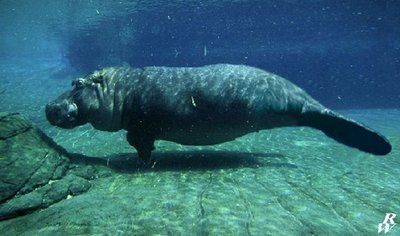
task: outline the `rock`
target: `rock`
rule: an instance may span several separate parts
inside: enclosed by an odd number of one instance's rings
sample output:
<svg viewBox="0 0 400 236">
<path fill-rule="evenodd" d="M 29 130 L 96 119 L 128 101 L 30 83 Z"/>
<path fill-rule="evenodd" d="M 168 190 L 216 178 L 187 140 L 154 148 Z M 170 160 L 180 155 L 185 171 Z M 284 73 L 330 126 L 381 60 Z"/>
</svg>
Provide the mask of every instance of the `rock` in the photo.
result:
<svg viewBox="0 0 400 236">
<path fill-rule="evenodd" d="M 306 235 L 372 235 L 377 233 L 377 224 L 385 219 L 385 209 L 400 209 L 399 192 L 400 161 L 398 148 L 386 158 L 378 158 L 364 154 L 358 155 L 358 151 L 324 141 L 318 131 L 297 131 L 293 128 L 258 133 L 230 143 L 202 149 L 183 147 L 165 143 L 164 151 L 155 152 L 157 163 L 153 168 L 143 168 L 134 153 L 122 153 L 119 145 L 108 145 L 107 138 L 113 143 L 115 135 L 102 139 L 81 140 L 73 149 L 64 144 L 69 149 L 79 153 L 58 156 L 69 158 L 69 164 L 54 168 L 53 176 L 46 184 L 41 184 L 24 194 L 19 194 L 0 204 L 0 215 L 4 220 L 0 222 L 0 235 L 126 235 L 203 235 L 263 235 L 267 234 Z M 395 147 L 400 147 L 400 136 L 396 133 L 400 126 L 400 114 L 397 110 L 392 116 L 378 111 L 377 116 L 396 120 L 387 127 Z M 297 140 L 314 140 L 326 143 L 326 148 L 297 148 Z M 87 156 L 80 154 L 88 145 L 88 141 L 98 154 Z M 4 157 L 6 142 L 0 141 L 0 156 Z M 74 133 L 64 132 L 57 138 L 73 137 Z M 19 170 L 11 164 L 0 172 Z M 400 227 L 395 226 L 390 232 L 394 235 L 399 235 Z M 0 181 L 0 186 L 5 189 L 14 185 Z M 105 149 L 118 154 L 102 156 Z M 57 150 L 52 143 L 48 149 Z M 49 155 L 49 160 L 57 157 Z"/>
<path fill-rule="evenodd" d="M 9 218 L 25 214 L 37 209 L 45 208 L 65 198 L 69 195 L 76 195 L 87 191 L 90 187 L 90 183 L 86 179 L 77 176 L 72 173 L 66 176 L 70 163 L 67 152 L 61 147 L 56 144 L 32 123 L 16 113 L 0 113 L 0 220 Z M 81 175 L 90 180 L 93 170 L 88 170 Z"/>
<path fill-rule="evenodd" d="M 72 164 L 69 169 L 67 173 L 72 174 L 83 178 L 89 180 L 93 179 L 96 175 L 96 169 L 92 166 L 89 165 L 85 166 L 80 165 Z"/>
<path fill-rule="evenodd" d="M 50 181 L 46 184 L 32 191 L 22 195 L 16 196 L 0 206 L 0 219 L 4 219 L 17 216 L 19 215 L 23 215 L 37 209 L 45 208 L 61 200 L 66 199 L 70 195 L 77 195 L 81 193 L 85 192 L 91 187 L 90 183 L 86 180 L 80 177 L 72 175 L 67 175 L 66 177 L 59 180 L 54 181 Z"/>
</svg>

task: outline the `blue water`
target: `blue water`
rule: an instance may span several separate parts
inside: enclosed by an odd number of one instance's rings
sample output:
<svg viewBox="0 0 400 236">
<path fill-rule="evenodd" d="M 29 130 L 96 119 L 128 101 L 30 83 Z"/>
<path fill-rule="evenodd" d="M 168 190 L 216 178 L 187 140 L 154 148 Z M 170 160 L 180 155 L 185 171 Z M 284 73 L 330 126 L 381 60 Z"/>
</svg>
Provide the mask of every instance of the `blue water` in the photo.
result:
<svg viewBox="0 0 400 236">
<path fill-rule="evenodd" d="M 400 3 L 396 1 L 236 1 L 47 1 L 35 2 L 2 0 L 0 6 L 0 111 L 19 112 L 34 122 L 58 143 L 70 152 L 83 154 L 85 158 L 99 158 L 105 162 L 99 168 L 100 177 L 91 181 L 93 186 L 87 193 L 56 203 L 52 207 L 20 217 L 0 222 L 0 232 L 12 234 L 53 234 L 57 232 L 68 234 L 195 234 L 218 235 L 377 234 L 377 224 L 383 222 L 386 212 L 395 212 L 400 218 L 400 148 Z M 120 65 L 143 66 L 147 65 L 196 66 L 220 62 L 253 65 L 283 76 L 300 86 L 322 103 L 381 132 L 392 143 L 393 151 L 387 156 L 377 157 L 344 146 L 325 137 L 321 132 L 306 128 L 282 128 L 247 135 L 234 141 L 219 145 L 202 147 L 189 147 L 161 141 L 156 143 L 158 163 L 152 171 L 134 171 L 138 168 L 129 158 L 135 159 L 135 151 L 125 142 L 125 132 L 104 133 L 87 126 L 68 131 L 49 126 L 44 115 L 44 105 L 70 87 L 70 80 L 104 66 Z M 74 209 L 80 209 L 86 220 L 70 217 Z M 398 234 L 400 229 L 397 224 L 391 234 Z M 123 209 L 117 214 L 114 209 Z"/>
</svg>

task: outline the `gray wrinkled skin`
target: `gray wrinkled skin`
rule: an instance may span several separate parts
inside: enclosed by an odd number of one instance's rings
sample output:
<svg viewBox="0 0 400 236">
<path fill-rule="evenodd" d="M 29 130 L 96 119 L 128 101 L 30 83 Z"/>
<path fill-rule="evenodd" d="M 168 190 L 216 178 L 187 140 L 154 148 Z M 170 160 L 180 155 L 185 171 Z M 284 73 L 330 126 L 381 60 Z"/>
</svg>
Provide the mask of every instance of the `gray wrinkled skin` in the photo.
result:
<svg viewBox="0 0 400 236">
<path fill-rule="evenodd" d="M 107 131 L 116 131 L 123 129 L 128 130 L 127 141 L 137 149 L 139 157 L 147 161 L 153 149 L 154 140 L 167 140 L 186 145 L 210 145 L 229 141 L 251 132 L 285 126 L 308 126 L 319 129 L 329 136 L 340 142 L 367 152 L 379 155 L 387 154 L 392 148 L 385 138 L 366 127 L 326 109 L 301 89 L 285 79 L 273 74 L 256 68 L 240 65 L 219 64 L 194 68 L 149 67 L 136 69 L 125 67 L 110 67 L 93 73 L 82 79 L 78 79 L 73 82 L 73 89 L 63 94 L 56 100 L 46 106 L 46 116 L 51 124 L 64 128 L 72 128 L 89 122 L 97 129 Z M 342 132 L 336 131 L 343 128 Z"/>
</svg>

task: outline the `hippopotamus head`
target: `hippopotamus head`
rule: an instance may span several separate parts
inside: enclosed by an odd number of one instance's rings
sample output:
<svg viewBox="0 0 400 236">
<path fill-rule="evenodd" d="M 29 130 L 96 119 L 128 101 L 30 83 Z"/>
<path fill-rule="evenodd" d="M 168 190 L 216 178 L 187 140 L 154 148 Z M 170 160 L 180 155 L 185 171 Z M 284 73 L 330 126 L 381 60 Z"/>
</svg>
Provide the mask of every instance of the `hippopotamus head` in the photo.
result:
<svg viewBox="0 0 400 236">
<path fill-rule="evenodd" d="M 83 78 L 78 78 L 72 82 L 72 89 L 64 93 L 54 101 L 47 104 L 45 109 L 47 120 L 53 125 L 63 128 L 70 129 L 90 122 L 96 129 L 108 131 L 115 131 L 121 129 L 118 114 L 119 112 L 114 111 L 115 100 L 119 100 L 114 98 L 114 86 L 115 82 L 111 78 L 110 68 L 97 71 Z"/>
</svg>

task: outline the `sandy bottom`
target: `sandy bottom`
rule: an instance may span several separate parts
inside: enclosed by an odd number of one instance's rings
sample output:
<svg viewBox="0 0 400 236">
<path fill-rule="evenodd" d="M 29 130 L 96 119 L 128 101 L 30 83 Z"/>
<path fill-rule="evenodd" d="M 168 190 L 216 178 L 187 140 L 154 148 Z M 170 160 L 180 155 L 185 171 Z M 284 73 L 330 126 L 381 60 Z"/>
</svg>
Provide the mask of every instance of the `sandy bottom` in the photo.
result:
<svg viewBox="0 0 400 236">
<path fill-rule="evenodd" d="M 46 66 L 29 70 L 15 63 L 2 63 L 0 69 L 2 76 L 0 80 L 0 111 L 19 112 L 33 121 L 58 143 L 77 156 L 75 161 L 94 165 L 97 170 L 97 177 L 92 182 L 92 187 L 87 193 L 64 200 L 46 209 L 24 216 L 0 222 L 0 232 L 11 234 L 101 234 L 122 235 L 126 234 L 215 235 L 267 235 L 314 234 L 318 235 L 337 234 L 377 234 L 378 223 L 383 222 L 386 212 L 393 212 L 400 216 L 400 110 L 347 110 L 339 112 L 368 125 L 385 135 L 393 145 L 393 151 L 385 157 L 373 156 L 339 144 L 324 136 L 321 132 L 307 128 L 282 128 L 247 135 L 234 141 L 220 145 L 201 147 L 190 147 L 162 141 L 157 142 L 154 155 L 157 161 L 153 168 L 143 169 L 137 161 L 135 151 L 125 142 L 125 132 L 112 133 L 100 132 L 86 126 L 67 131 L 52 127 L 46 121 L 44 115 L 44 105 L 70 86 L 70 80 L 54 78 L 59 72 L 56 67 Z M 396 225 L 392 230 L 393 234 L 400 234 L 400 226 Z"/>
</svg>

